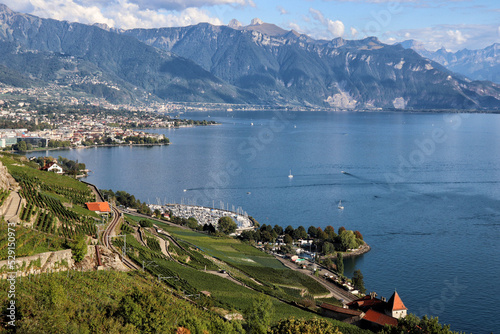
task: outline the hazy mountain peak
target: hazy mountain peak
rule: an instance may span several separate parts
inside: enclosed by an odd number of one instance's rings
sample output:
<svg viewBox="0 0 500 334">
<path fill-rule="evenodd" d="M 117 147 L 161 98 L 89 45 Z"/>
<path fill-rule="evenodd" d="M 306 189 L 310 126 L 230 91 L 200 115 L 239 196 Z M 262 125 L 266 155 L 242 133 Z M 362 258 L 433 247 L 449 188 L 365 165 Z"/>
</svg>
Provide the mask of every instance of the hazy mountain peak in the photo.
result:
<svg viewBox="0 0 500 334">
<path fill-rule="evenodd" d="M 411 40 L 406 40 L 396 44 L 400 44 L 403 48 L 408 49 L 412 49 L 416 51 L 425 50 L 426 50 L 422 42 L 417 41 L 413 39 L 409 39 Z"/>
<path fill-rule="evenodd" d="M 262 25 L 264 23 L 261 19 L 257 18 L 253 18 L 255 19 L 252 19 L 250 26 Z"/>
<path fill-rule="evenodd" d="M 237 19 L 233 19 L 229 22 L 228 27 L 235 29 L 238 29 L 243 26 L 242 25 L 241 22 L 240 23 Z"/>
</svg>

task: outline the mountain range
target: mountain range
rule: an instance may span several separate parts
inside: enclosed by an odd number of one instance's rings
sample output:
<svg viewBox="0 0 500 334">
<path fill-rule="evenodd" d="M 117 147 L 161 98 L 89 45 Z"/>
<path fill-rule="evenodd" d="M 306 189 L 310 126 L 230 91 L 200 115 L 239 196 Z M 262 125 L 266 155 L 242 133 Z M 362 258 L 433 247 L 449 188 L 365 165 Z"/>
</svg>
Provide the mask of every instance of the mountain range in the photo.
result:
<svg viewBox="0 0 500 334">
<path fill-rule="evenodd" d="M 430 51 L 426 50 L 422 43 L 414 40 L 408 40 L 400 43 L 404 48 L 412 49 L 424 57 L 428 58 L 441 64 L 450 70 L 461 74 L 471 79 L 478 80 L 488 80 L 500 84 L 500 43 L 495 43 L 483 49 L 475 50 L 462 49 L 456 52 L 447 51 L 444 47 L 434 51 Z"/>
<path fill-rule="evenodd" d="M 387 45 L 372 37 L 361 40 L 319 40 L 254 19 L 248 27 L 234 20 L 227 26 L 218 26 L 202 23 L 192 26 L 171 28 L 119 30 L 100 25 L 89 25 L 39 18 L 31 15 L 14 12 L 0 4 L 0 82 L 9 85 L 25 87 L 57 85 L 73 92 L 104 98 L 115 103 L 151 100 L 189 102 L 214 102 L 269 105 L 276 106 L 345 109 L 373 109 L 386 108 L 409 109 L 500 109 L 500 85 L 485 81 L 473 81 L 401 45 Z"/>
</svg>

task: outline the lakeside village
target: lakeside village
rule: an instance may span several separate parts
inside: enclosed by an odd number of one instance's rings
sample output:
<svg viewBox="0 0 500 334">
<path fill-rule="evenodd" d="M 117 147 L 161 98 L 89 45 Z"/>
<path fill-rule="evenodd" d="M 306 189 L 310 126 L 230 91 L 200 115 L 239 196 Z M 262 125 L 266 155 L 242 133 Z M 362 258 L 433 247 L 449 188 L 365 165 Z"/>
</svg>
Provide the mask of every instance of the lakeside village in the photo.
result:
<svg viewBox="0 0 500 334">
<path fill-rule="evenodd" d="M 360 232 L 347 230 L 343 227 L 340 227 L 337 234 L 332 226 L 327 226 L 324 231 L 319 227 L 310 226 L 307 231 L 302 225 L 295 229 L 291 225 L 284 228 L 278 225 L 261 225 L 238 206 L 235 212 L 233 205 L 232 210 L 224 209 L 223 202 L 220 209 L 192 205 L 175 204 L 155 205 L 148 205 L 154 217 L 213 234 L 221 232 L 248 242 L 256 247 L 273 255 L 288 259 L 302 269 L 310 270 L 314 273 L 321 272 L 321 268 L 334 271 L 340 275 L 325 271 L 324 276 L 336 283 L 347 291 L 356 295 L 366 293 L 361 275 L 361 279 L 355 283 L 343 276 L 343 257 L 357 256 L 367 252 L 371 249 L 364 241 Z M 222 224 L 223 218 L 231 218 Z M 138 211 L 130 208 L 126 210 Z"/>
<path fill-rule="evenodd" d="M 131 113 L 127 111 L 114 111 L 105 109 L 84 107 L 50 106 L 29 105 L 23 102 L 12 105 L 0 100 L 0 148 L 5 150 L 24 151 L 65 148 L 90 147 L 100 145 L 160 145 L 169 144 L 169 139 L 162 134 L 148 132 L 144 129 L 163 128 L 171 128 L 217 124 L 212 121 L 198 121 L 181 119 L 157 113 Z"/>
<path fill-rule="evenodd" d="M 292 269 L 306 272 L 318 279 L 336 286 L 337 290 L 336 296 L 342 304 L 338 306 L 323 302 L 320 306 L 323 315 L 338 320 L 354 324 L 377 331 L 387 325 L 397 326 L 398 320 L 407 316 L 407 309 L 396 290 L 388 301 L 385 297 L 377 298 L 377 293 L 373 292 L 366 294 L 362 272 L 357 269 L 351 279 L 344 276 L 344 269 L 343 258 L 361 255 L 369 251 L 370 247 L 365 243 L 360 232 L 347 230 L 343 227 L 339 228 L 337 234 L 332 226 L 328 226 L 324 229 L 317 227 L 311 226 L 306 230 L 302 225 L 295 229 L 291 226 L 284 228 L 278 225 L 261 225 L 238 206 L 235 212 L 234 205 L 231 212 L 221 201 L 220 208 L 178 204 L 152 205 L 148 206 L 153 217 L 216 235 L 221 234 L 229 235 L 251 244 L 257 248 L 279 259 L 286 266 Z M 161 229 L 155 226 L 157 233 L 164 233 Z"/>
</svg>

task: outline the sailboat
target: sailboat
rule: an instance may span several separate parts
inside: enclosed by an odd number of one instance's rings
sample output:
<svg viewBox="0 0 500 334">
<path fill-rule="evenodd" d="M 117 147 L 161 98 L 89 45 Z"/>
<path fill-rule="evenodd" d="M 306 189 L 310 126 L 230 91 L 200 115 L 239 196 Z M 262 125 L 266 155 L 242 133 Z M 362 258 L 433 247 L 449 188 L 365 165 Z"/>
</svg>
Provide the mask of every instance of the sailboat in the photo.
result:
<svg viewBox="0 0 500 334">
<path fill-rule="evenodd" d="M 340 199 L 338 206 L 338 209 L 341 210 L 343 210 L 344 209 L 344 205 L 343 207 Z"/>
<path fill-rule="evenodd" d="M 293 178 L 293 176 L 291 172 L 291 168 L 288 176 L 288 178 Z"/>
</svg>

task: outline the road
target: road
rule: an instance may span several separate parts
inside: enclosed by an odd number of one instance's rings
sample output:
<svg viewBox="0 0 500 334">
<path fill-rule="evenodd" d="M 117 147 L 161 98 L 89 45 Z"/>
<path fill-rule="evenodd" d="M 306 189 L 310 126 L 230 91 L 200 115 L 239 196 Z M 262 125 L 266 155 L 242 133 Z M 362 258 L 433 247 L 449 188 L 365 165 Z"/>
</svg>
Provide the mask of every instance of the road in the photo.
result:
<svg viewBox="0 0 500 334">
<path fill-rule="evenodd" d="M 325 278 L 319 277 L 312 275 L 310 270 L 302 269 L 297 268 L 297 266 L 289 261 L 277 256 L 274 256 L 287 267 L 291 269 L 302 273 L 314 279 L 327 289 L 330 293 L 335 299 L 343 301 L 344 303 L 348 303 L 358 299 L 358 297 L 348 292 L 332 283 L 328 282 Z"/>
</svg>

